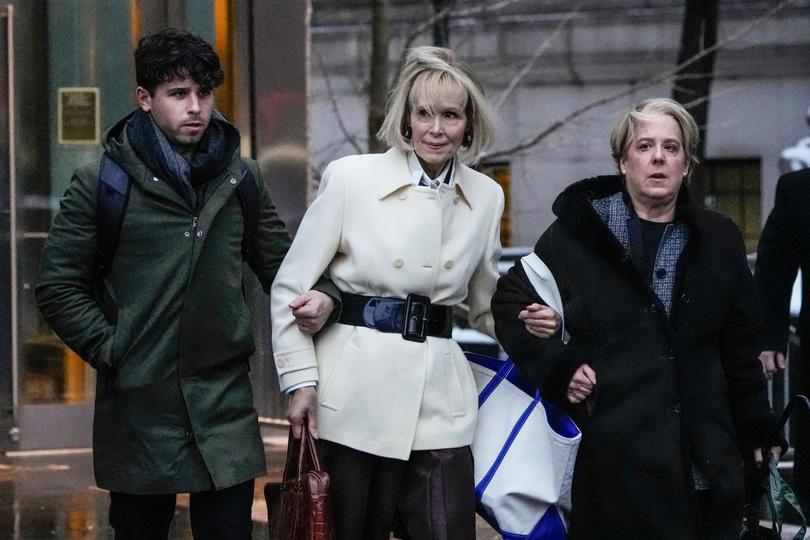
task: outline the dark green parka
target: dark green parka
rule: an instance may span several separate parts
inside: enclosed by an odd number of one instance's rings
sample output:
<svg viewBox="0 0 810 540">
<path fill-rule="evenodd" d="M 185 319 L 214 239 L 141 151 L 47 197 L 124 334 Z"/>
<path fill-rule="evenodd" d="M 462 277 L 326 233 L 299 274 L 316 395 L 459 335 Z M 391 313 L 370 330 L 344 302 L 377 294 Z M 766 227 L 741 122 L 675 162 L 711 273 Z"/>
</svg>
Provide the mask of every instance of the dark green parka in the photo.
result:
<svg viewBox="0 0 810 540">
<path fill-rule="evenodd" d="M 95 476 L 100 488 L 136 494 L 191 492 L 225 488 L 261 475 L 265 470 L 264 452 L 252 399 L 248 360 L 255 348 L 249 311 L 243 293 L 243 213 L 235 190 L 242 177 L 243 162 L 237 148 L 225 170 L 209 181 L 197 214 L 171 186 L 144 166 L 126 138 L 125 119 L 105 134 L 105 150 L 130 176 L 132 185 L 112 266 L 103 278 L 103 293 L 95 294 L 94 261 L 97 250 L 96 208 L 99 160 L 78 168 L 64 195 L 43 253 L 36 295 L 43 316 L 65 343 L 98 370 L 93 437 Z M 256 179 L 261 199 L 259 223 L 248 263 L 267 291 L 291 242 L 253 162 L 247 160 Z M 223 127 L 238 136 L 230 124 Z"/>
</svg>

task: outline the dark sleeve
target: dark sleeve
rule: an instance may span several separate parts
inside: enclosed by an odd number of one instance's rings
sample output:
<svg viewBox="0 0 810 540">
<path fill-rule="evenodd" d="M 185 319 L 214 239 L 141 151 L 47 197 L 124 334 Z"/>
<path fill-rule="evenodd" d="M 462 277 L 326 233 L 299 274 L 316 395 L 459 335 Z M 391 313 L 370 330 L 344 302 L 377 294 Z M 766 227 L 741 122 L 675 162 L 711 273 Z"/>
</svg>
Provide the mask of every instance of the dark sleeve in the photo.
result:
<svg viewBox="0 0 810 540">
<path fill-rule="evenodd" d="M 60 208 L 55 217 L 42 253 L 35 293 L 38 306 L 44 319 L 64 342 L 83 359 L 94 367 L 110 366 L 113 340 L 115 328 L 106 316 L 94 293 L 95 281 L 94 263 L 97 251 L 96 197 L 98 180 L 98 160 L 92 165 L 88 165 L 77 170 L 60 202 Z"/>
<path fill-rule="evenodd" d="M 253 239 L 254 244 L 249 253 L 248 264 L 256 275 L 265 292 L 269 294 L 271 284 L 291 244 L 291 240 L 285 225 L 278 215 L 269 193 L 261 177 L 260 172 L 253 162 L 246 160 L 255 177 L 260 198 L 259 217 L 256 233 Z"/>
<path fill-rule="evenodd" d="M 499 279 L 491 304 L 497 337 L 501 345 L 525 375 L 540 389 L 545 398 L 564 405 L 565 392 L 573 374 L 584 362 L 576 351 L 575 336 L 565 345 L 558 335 L 548 339 L 539 338 L 528 333 L 523 322 L 518 319 L 518 314 L 530 304 L 536 302 L 547 304 L 537 293 L 527 277 L 519 260 L 507 273 Z M 534 251 L 552 270 L 555 265 L 551 245 L 555 224 L 540 238 Z M 562 290 L 561 277 L 555 273 L 555 278 Z"/>
<path fill-rule="evenodd" d="M 341 292 L 335 284 L 331 280 L 324 276 L 322 276 L 311 289 L 319 291 L 331 297 L 334 305 L 333 310 L 323 326 L 336 322 L 340 315 L 342 308 Z"/>
<path fill-rule="evenodd" d="M 256 180 L 260 198 L 260 212 L 256 235 L 248 264 L 257 276 L 265 292 L 269 295 L 271 285 L 280 266 L 289 249 L 291 241 L 287 228 L 279 216 L 261 177 L 259 169 L 252 160 L 245 160 Z M 334 304 L 334 308 L 328 319 L 327 324 L 336 321 L 342 307 L 340 292 L 331 280 L 322 276 L 312 288 L 330 296 Z"/>
<path fill-rule="evenodd" d="M 764 320 L 764 328 L 761 349 L 786 352 L 789 329 L 789 315 L 791 292 L 799 266 L 798 249 L 796 242 L 796 229 L 801 224 L 795 219 L 793 207 L 799 205 L 799 199 L 793 188 L 792 176 L 782 176 L 777 184 L 775 205 L 767 220 L 760 238 L 756 266 L 756 284 L 761 297 Z"/>
<path fill-rule="evenodd" d="M 776 433 L 776 418 L 769 403 L 766 383 L 758 356 L 760 347 L 761 311 L 754 280 L 748 268 L 743 240 L 735 226 L 730 223 L 734 252 L 729 256 L 734 268 L 730 275 L 735 275 L 733 303 L 718 338 L 722 365 L 727 383 L 732 419 L 743 451 L 759 447 L 786 446 L 782 437 Z"/>
</svg>

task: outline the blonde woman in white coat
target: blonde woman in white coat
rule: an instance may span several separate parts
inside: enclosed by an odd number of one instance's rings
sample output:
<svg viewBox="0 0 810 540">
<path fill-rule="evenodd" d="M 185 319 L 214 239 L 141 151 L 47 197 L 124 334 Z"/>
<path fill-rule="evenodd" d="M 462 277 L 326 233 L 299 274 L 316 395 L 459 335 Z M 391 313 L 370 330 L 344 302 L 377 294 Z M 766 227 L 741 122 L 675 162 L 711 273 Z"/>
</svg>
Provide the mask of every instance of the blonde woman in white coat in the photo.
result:
<svg viewBox="0 0 810 540">
<path fill-rule="evenodd" d="M 463 164 L 476 158 L 493 136 L 492 112 L 475 77 L 447 48 L 421 47 L 411 50 L 388 103 L 387 116 L 378 135 L 393 147 L 384 154 L 350 156 L 330 163 L 323 174 L 317 199 L 307 212 L 272 288 L 273 346 L 282 390 L 292 394 L 287 414 L 297 434 L 307 417 L 310 430 L 318 437 L 323 465 L 332 477 L 332 502 L 338 539 L 387 539 L 395 526 L 410 538 L 456 539 L 475 538 L 473 469 L 469 446 L 473 436 L 477 410 L 476 390 L 468 363 L 458 345 L 451 338 L 452 306 L 466 301 L 471 326 L 493 337 L 495 331 L 489 305 L 498 277 L 500 221 L 504 205 L 503 191 L 495 181 Z M 326 272 L 341 291 L 341 310 L 337 323 L 327 327 L 313 339 L 305 323 L 295 323 L 293 300 L 308 290 Z M 552 334 L 558 323 L 548 308 L 527 310 L 535 329 Z"/>
</svg>

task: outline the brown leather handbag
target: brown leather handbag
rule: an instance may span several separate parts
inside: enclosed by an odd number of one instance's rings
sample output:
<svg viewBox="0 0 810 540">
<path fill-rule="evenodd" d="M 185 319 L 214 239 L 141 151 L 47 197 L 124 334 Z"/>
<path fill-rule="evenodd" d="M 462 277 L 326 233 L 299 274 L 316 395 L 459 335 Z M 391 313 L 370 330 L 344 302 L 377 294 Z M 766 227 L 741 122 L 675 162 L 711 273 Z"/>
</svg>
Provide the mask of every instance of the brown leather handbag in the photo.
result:
<svg viewBox="0 0 810 540">
<path fill-rule="evenodd" d="M 268 509 L 269 540 L 334 540 L 335 536 L 329 509 L 329 475 L 321 469 L 314 441 L 305 422 L 302 431 L 302 437 L 295 440 L 290 429 L 285 467 L 282 483 L 270 483 L 265 486 L 264 491 Z"/>
</svg>

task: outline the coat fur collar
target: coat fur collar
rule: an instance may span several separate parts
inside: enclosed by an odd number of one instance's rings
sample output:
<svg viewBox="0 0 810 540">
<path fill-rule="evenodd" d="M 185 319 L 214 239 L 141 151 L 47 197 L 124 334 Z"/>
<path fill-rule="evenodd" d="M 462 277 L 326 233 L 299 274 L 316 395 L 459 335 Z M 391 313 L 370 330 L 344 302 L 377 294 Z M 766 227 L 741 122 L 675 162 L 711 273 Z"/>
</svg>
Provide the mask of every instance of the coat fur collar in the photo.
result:
<svg viewBox="0 0 810 540">
<path fill-rule="evenodd" d="M 552 206 L 552 210 L 562 224 L 584 242 L 595 250 L 603 253 L 610 258 L 622 260 L 626 257 L 626 251 L 597 213 L 592 204 L 594 200 L 603 199 L 624 191 L 624 177 L 617 175 L 604 175 L 585 179 L 570 185 L 557 197 Z M 699 241 L 701 225 L 700 212 L 692 205 L 686 184 L 680 189 L 676 203 L 676 221 L 682 221 L 688 226 L 690 240 L 686 250 L 691 251 L 695 249 Z"/>
</svg>

